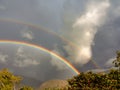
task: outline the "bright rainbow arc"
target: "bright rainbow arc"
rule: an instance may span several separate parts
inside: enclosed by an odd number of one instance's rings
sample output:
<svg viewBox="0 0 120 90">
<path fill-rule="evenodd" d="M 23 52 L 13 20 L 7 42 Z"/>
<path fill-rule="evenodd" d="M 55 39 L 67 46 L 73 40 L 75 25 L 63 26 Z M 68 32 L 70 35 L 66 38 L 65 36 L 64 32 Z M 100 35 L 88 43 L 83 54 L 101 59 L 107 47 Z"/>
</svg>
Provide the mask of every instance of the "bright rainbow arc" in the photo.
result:
<svg viewBox="0 0 120 90">
<path fill-rule="evenodd" d="M 47 49 L 42 47 L 43 46 L 39 46 L 34 44 L 28 43 L 21 41 L 7 40 L 0 40 L 0 43 L 6 43 L 15 44 L 27 46 L 41 50 L 50 54 L 54 56 L 63 62 L 69 67 L 77 74 L 81 74 L 80 73 L 72 64 L 70 64 L 67 60 L 60 56 L 55 53 L 54 53 L 51 51 Z"/>
<path fill-rule="evenodd" d="M 35 28 L 46 31 L 47 33 L 51 33 L 51 34 L 56 36 L 60 38 L 64 41 L 68 43 L 68 44 L 73 46 L 77 48 L 78 50 L 79 48 L 79 46 L 75 44 L 72 42 L 71 42 L 63 37 L 59 35 L 56 34 L 56 33 L 49 30 L 48 29 L 41 26 L 40 26 L 26 22 L 17 20 L 16 19 L 4 18 L 0 18 L 0 21 L 7 22 L 11 22 L 19 24 L 21 24 Z M 96 68 L 101 69 L 100 65 L 99 67 L 98 64 L 93 60 L 91 60 L 92 63 Z"/>
</svg>

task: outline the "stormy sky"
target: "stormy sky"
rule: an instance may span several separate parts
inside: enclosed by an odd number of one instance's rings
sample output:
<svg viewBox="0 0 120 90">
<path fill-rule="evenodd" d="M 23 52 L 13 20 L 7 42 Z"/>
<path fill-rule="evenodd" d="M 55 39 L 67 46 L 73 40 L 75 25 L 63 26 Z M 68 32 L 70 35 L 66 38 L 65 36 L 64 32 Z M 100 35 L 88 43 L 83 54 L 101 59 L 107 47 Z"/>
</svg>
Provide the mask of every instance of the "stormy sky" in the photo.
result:
<svg viewBox="0 0 120 90">
<path fill-rule="evenodd" d="M 120 45 L 119 47 L 120 41 L 120 29 L 119 31 L 120 25 L 119 26 L 120 20 L 120 1 L 118 0 L 0 0 L 0 39 L 3 40 L 13 40 L 22 41 L 39 45 L 52 51 L 58 54 L 66 59 L 71 63 L 80 71 L 85 71 L 91 69 L 96 69 L 95 64 L 104 69 L 104 68 L 108 68 L 112 67 L 112 62 L 115 57 L 116 51 L 120 49 Z M 11 50 L 6 52 L 8 53 L 6 54 L 4 53 L 6 49 L 2 46 L 0 47 L 4 48 L 0 52 L 0 58 L 1 63 L 5 63 L 8 57 L 12 57 L 8 59 L 12 60 L 14 56 L 16 59 L 15 63 L 17 63 L 19 67 L 20 66 L 25 64 L 30 65 L 35 64 L 36 66 L 39 62 L 35 61 L 31 61 L 31 58 L 35 58 L 33 54 L 33 57 L 29 57 L 20 54 L 22 53 L 26 54 L 29 52 L 25 52 L 23 51 L 21 45 L 18 49 L 17 47 L 18 52 L 16 56 L 9 54 Z M 44 67 L 50 65 L 51 69 L 54 67 L 57 67 L 53 73 L 52 72 L 51 76 L 53 75 L 57 72 L 61 72 L 61 67 L 63 67 L 61 63 L 57 63 L 57 62 L 56 58 L 52 56 L 47 55 L 49 56 L 47 58 L 42 58 L 44 55 L 40 57 L 45 60 L 43 65 L 42 63 L 42 67 Z M 22 64 L 20 63 L 18 59 L 23 60 Z M 47 62 L 48 58 L 49 60 L 50 58 L 51 62 Z M 12 49 L 12 51 L 14 55 L 15 53 Z M 15 47 L 10 46 L 13 48 Z M 36 56 L 37 58 L 37 53 Z"/>
</svg>

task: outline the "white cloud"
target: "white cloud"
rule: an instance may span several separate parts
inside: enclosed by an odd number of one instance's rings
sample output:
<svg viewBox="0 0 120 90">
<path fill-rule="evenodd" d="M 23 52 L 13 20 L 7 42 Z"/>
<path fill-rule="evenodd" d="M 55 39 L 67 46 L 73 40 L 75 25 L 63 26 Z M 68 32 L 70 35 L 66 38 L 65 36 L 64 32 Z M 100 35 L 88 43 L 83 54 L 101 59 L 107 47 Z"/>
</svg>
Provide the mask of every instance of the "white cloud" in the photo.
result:
<svg viewBox="0 0 120 90">
<path fill-rule="evenodd" d="M 22 30 L 21 34 L 23 38 L 25 38 L 29 40 L 33 40 L 34 38 L 33 32 L 28 29 L 30 28 L 26 27 L 25 26 L 24 30 Z"/>
<path fill-rule="evenodd" d="M 27 58 L 24 58 L 20 60 L 15 60 L 15 64 L 14 65 L 18 67 L 24 67 L 33 66 L 31 65 L 35 66 L 41 64 L 39 62 L 33 59 L 29 58 L 25 57 Z"/>
<path fill-rule="evenodd" d="M 83 15 L 81 15 L 73 24 L 71 32 L 69 28 L 68 32 L 65 34 L 65 38 L 67 36 L 69 40 L 77 46 L 80 48 L 69 50 L 70 49 L 72 48 L 66 49 L 69 51 L 67 52 L 72 51 L 71 53 L 73 54 L 73 53 L 75 54 L 71 56 L 73 56 L 72 59 L 76 63 L 84 64 L 88 62 L 91 58 L 92 56 L 92 52 L 91 47 L 94 43 L 94 38 L 97 32 L 97 28 L 103 24 L 107 14 L 107 10 L 110 5 L 109 0 L 103 0 L 97 1 L 93 0 L 89 2 L 86 7 L 86 10 Z M 65 47 L 70 47 L 68 46 L 67 46 Z"/>
<path fill-rule="evenodd" d="M 116 58 L 112 58 L 108 60 L 105 64 L 106 67 L 110 67 L 114 66 L 113 62 L 115 59 Z"/>
<path fill-rule="evenodd" d="M 19 47 L 17 51 L 16 56 L 14 61 L 14 65 L 18 67 L 27 67 L 32 65 L 35 66 L 40 64 L 40 62 L 27 55 L 24 51 L 24 47 Z"/>
<path fill-rule="evenodd" d="M 18 48 L 16 55 L 21 57 L 25 57 L 24 50 L 24 48 L 22 46 Z"/>
<path fill-rule="evenodd" d="M 7 55 L 0 53 L 0 63 L 5 63 L 9 60 L 6 59 L 8 59 L 8 55 Z"/>
<path fill-rule="evenodd" d="M 107 72 L 111 69 L 93 69 L 91 70 L 90 70 L 87 72 L 91 71 L 95 73 L 106 72 Z"/>
</svg>

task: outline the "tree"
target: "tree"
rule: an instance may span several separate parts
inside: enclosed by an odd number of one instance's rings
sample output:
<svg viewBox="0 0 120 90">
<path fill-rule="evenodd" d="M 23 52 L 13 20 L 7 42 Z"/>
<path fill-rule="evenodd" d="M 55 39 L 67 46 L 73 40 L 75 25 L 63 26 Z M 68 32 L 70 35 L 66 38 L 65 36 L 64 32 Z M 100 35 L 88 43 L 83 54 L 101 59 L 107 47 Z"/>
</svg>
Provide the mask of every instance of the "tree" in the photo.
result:
<svg viewBox="0 0 120 90">
<path fill-rule="evenodd" d="M 94 73 L 90 72 L 84 73 L 83 72 L 76 76 L 71 79 L 68 80 L 69 85 L 68 90 L 119 90 L 120 86 L 119 82 L 117 81 L 120 81 L 116 75 L 116 73 L 119 71 L 115 70 L 112 70 L 108 73 Z"/>
<path fill-rule="evenodd" d="M 22 79 L 22 77 L 13 75 L 12 73 L 7 70 L 9 69 L 2 69 L 0 72 L 0 90 L 33 90 L 32 88 L 27 86 L 21 87 L 19 87 L 20 82 Z M 19 88 L 20 88 L 21 89 L 19 89 Z"/>
</svg>

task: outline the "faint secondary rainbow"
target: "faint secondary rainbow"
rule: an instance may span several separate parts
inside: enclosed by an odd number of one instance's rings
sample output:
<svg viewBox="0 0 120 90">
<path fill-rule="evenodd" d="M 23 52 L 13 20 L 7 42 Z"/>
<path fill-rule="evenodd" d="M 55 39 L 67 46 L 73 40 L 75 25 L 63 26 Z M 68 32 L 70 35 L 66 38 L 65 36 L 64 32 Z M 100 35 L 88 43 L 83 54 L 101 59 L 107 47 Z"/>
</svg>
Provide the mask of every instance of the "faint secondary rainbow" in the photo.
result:
<svg viewBox="0 0 120 90">
<path fill-rule="evenodd" d="M 47 29 L 48 28 L 43 27 L 39 25 L 34 24 L 23 21 L 18 20 L 11 18 L 0 18 L 0 21 L 6 22 L 10 22 L 18 24 L 21 24 L 27 26 L 34 27 L 32 28 L 37 28 L 37 29 L 45 31 L 47 33 L 51 33 L 49 34 L 54 35 L 58 37 L 64 41 L 68 43 L 66 44 L 68 44 L 75 47 L 75 48 L 80 49 L 79 46 L 70 41 L 66 39 L 60 35 L 59 35 L 52 31 Z M 92 64 L 98 69 L 100 69 L 100 66 L 93 60 L 91 60 Z"/>
<path fill-rule="evenodd" d="M 56 33 L 51 31 L 52 30 L 48 30 L 48 28 L 42 27 L 42 26 L 31 23 L 24 21 L 19 20 L 11 18 L 0 18 L 0 21 L 3 22 L 9 22 L 13 23 L 20 24 L 31 27 L 41 30 L 42 30 L 46 32 L 56 36 L 59 37 Z M 61 37 L 60 36 L 60 38 L 61 38 Z"/>
<path fill-rule="evenodd" d="M 60 56 L 55 53 L 54 53 L 51 51 L 47 49 L 37 45 L 33 44 L 20 41 L 6 40 L 0 40 L 0 45 L 2 43 L 11 44 L 15 44 L 22 45 L 34 48 L 41 50 L 52 55 L 57 58 L 63 62 L 69 67 L 77 74 L 80 74 L 80 72 L 71 64 L 65 59 L 64 58 Z"/>
</svg>

